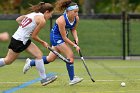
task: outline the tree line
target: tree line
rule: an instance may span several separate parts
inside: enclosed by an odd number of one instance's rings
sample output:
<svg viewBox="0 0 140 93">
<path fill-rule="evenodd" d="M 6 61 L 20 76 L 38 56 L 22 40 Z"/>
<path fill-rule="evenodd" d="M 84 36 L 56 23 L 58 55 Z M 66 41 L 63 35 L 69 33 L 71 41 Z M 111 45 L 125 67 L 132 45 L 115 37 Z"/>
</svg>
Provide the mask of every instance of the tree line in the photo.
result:
<svg viewBox="0 0 140 93">
<path fill-rule="evenodd" d="M 84 15 L 88 14 L 103 13 L 114 13 L 112 14 L 123 12 L 121 11 L 125 11 L 131 13 L 139 13 L 140 11 L 140 0 L 71 0 L 73 1 L 77 3 L 78 3 L 80 11 L 78 11 L 82 14 L 86 14 Z M 23 14 L 28 12 L 28 8 L 30 4 L 34 4 L 33 5 L 38 3 L 39 2 L 43 1 L 44 2 L 52 3 L 52 4 L 57 0 L 0 0 L 0 14 Z"/>
</svg>

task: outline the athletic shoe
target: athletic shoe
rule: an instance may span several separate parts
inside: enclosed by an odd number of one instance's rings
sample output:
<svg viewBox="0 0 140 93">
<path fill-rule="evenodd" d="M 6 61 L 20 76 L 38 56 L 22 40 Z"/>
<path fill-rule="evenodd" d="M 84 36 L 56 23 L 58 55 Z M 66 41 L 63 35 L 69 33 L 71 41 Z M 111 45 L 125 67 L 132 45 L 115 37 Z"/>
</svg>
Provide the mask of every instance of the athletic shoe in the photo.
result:
<svg viewBox="0 0 140 93">
<path fill-rule="evenodd" d="M 31 60 L 28 58 L 27 57 L 26 62 L 23 69 L 23 73 L 26 74 L 27 71 L 31 68 L 30 63 Z"/>
<path fill-rule="evenodd" d="M 76 76 L 74 76 L 74 79 L 70 81 L 69 85 L 73 85 L 78 83 L 82 81 L 83 79 L 84 78 L 80 78 Z"/>
<path fill-rule="evenodd" d="M 41 80 L 42 87 L 43 86 L 48 85 L 50 83 L 54 82 L 57 78 L 57 76 L 52 76 L 50 77 L 46 77 L 46 78 Z"/>
</svg>

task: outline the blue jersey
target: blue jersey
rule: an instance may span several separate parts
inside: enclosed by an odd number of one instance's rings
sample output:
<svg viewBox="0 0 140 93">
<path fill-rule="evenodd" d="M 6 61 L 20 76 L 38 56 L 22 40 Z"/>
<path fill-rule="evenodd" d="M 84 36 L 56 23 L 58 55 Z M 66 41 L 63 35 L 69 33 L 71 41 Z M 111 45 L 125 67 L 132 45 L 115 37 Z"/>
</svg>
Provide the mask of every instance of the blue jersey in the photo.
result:
<svg viewBox="0 0 140 93">
<path fill-rule="evenodd" d="M 50 40 L 52 45 L 55 46 L 56 46 L 63 43 L 64 41 L 61 35 L 59 30 L 58 25 L 59 24 L 55 23 L 51 31 L 50 36 Z M 71 24 L 68 18 L 66 13 L 64 14 L 63 14 L 66 24 L 65 28 L 66 30 L 66 35 L 68 35 L 69 31 L 70 31 L 75 27 L 76 23 L 76 17 L 72 23 Z"/>
</svg>

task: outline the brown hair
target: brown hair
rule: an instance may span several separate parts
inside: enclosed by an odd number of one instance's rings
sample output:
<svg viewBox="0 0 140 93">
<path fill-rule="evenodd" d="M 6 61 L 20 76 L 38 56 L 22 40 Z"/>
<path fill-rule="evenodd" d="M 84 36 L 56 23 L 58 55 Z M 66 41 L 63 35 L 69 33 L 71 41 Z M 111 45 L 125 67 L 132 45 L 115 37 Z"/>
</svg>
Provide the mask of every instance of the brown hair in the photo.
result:
<svg viewBox="0 0 140 93">
<path fill-rule="evenodd" d="M 75 3 L 70 0 L 57 0 L 57 2 L 55 4 L 55 12 L 64 12 L 65 9 L 70 6 L 77 5 L 77 3 Z"/>
<path fill-rule="evenodd" d="M 49 12 L 53 11 L 54 8 L 53 5 L 49 4 L 51 3 L 40 2 L 39 4 L 35 5 L 33 5 L 30 7 L 31 11 L 38 12 L 36 13 L 40 12 L 44 14 L 48 9 Z"/>
</svg>

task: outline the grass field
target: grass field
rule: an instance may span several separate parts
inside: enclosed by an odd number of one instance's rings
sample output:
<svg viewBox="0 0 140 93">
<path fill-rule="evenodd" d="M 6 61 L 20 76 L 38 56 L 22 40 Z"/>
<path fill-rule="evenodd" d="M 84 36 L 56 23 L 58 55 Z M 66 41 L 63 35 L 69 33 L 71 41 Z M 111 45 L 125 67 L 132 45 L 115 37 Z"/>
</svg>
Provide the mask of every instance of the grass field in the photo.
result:
<svg viewBox="0 0 140 93">
<path fill-rule="evenodd" d="M 86 56 L 122 56 L 123 52 L 122 54 L 123 49 L 122 46 L 123 45 L 122 40 L 122 24 L 121 20 L 105 20 L 97 19 L 89 20 L 81 19 L 79 23 L 79 25 L 77 29 L 78 33 L 79 40 L 79 44 L 83 51 Z M 139 29 L 140 25 L 138 20 L 132 20 L 130 23 L 130 48 L 130 54 L 140 54 L 140 52 L 139 45 L 140 47 L 139 39 L 140 35 L 139 33 Z M 15 32 L 18 26 L 18 25 L 15 20 L 0 20 L 0 32 L 2 32 L 6 31 L 11 35 Z M 49 43 L 50 41 L 49 37 L 50 29 L 50 23 L 48 20 L 46 26 L 39 34 L 39 36 L 44 40 Z M 5 56 L 7 52 L 7 47 L 9 43 L 10 42 L 0 42 L 0 47 L 1 53 L 0 51 L 0 56 Z M 42 47 L 42 45 L 32 40 L 32 41 L 38 45 L 43 52 L 44 53 L 46 54 L 46 51 L 44 47 Z M 23 52 L 21 56 L 19 57 L 27 57 L 31 56 L 24 52 Z M 73 39 L 70 33 L 69 36 L 72 41 Z M 54 18 L 53 23 L 55 22 L 55 19 Z M 128 48 L 126 45 L 126 49 Z M 126 41 L 127 43 L 127 38 Z M 127 50 L 126 53 L 127 55 Z"/>
<path fill-rule="evenodd" d="M 121 36 L 122 31 L 121 20 L 87 20 L 81 19 L 79 25 L 77 29 L 78 32 L 79 42 L 80 47 L 82 48 L 86 56 L 122 56 L 122 34 Z M 7 31 L 12 35 L 16 30 L 18 26 L 18 25 L 15 20 L 0 20 L 0 32 Z M 44 40 L 49 43 L 50 42 L 49 35 L 50 32 L 49 27 L 50 26 L 49 21 L 48 21 L 45 28 L 39 33 L 39 36 Z M 0 49 L 2 52 L 1 54 L 0 52 L 0 56 L 5 56 L 7 51 L 7 47 L 9 43 L 5 42 L 7 43 L 0 42 Z M 39 46 L 42 51 L 46 54 L 46 51 L 44 47 L 42 47 L 42 45 L 32 40 L 35 43 Z M 26 55 L 28 54 L 24 52 L 20 57 L 28 57 L 31 55 Z M 70 32 L 69 37 L 73 42 L 73 39 Z M 52 21 L 55 22 L 55 20 Z"/>
<path fill-rule="evenodd" d="M 0 93 L 140 93 L 140 88 L 139 90 L 140 84 L 140 62 L 136 60 L 137 61 L 127 60 L 126 61 L 120 60 L 86 60 L 87 65 L 93 77 L 96 81 L 95 83 L 92 82 L 89 77 L 83 65 L 81 60 L 76 59 L 75 62 L 75 71 L 76 75 L 85 78 L 82 82 L 78 84 L 73 86 L 69 86 L 68 83 L 69 81 L 66 68 L 65 67 L 65 63 L 64 63 L 60 60 L 57 59 L 55 62 L 47 65 L 45 65 L 47 73 L 52 72 L 50 73 L 55 73 L 58 75 L 58 79 L 54 82 L 46 86 L 41 86 L 40 82 L 39 81 L 29 85 L 23 87 L 23 85 L 21 88 L 21 85 L 33 80 L 37 79 L 39 76 L 37 71 L 34 66 L 28 73 L 24 75 L 22 72 L 22 69 L 24 65 L 24 60 L 17 60 L 11 65 L 0 68 Z M 120 82 L 124 82 L 126 83 L 126 87 L 121 87 Z M 13 91 L 5 92 L 9 90 L 13 90 Z M 18 90 L 14 90 L 15 88 Z"/>
</svg>

